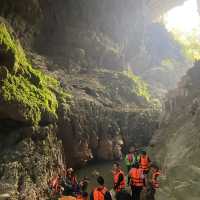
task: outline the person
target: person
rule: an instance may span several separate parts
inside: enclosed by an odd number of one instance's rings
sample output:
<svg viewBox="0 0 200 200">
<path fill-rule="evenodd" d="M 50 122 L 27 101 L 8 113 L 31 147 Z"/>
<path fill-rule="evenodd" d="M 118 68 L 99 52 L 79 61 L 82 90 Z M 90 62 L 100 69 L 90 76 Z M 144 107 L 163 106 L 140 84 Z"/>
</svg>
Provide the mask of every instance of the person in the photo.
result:
<svg viewBox="0 0 200 200">
<path fill-rule="evenodd" d="M 128 173 L 129 172 L 133 165 L 137 162 L 139 162 L 140 158 L 140 154 L 139 156 L 138 151 L 135 147 L 131 147 L 128 154 L 125 156 L 125 164 L 127 168 Z"/>
<path fill-rule="evenodd" d="M 90 180 L 89 179 L 87 176 L 84 176 L 83 178 L 79 183 L 80 192 L 87 192 L 88 185 Z"/>
<path fill-rule="evenodd" d="M 122 171 L 118 162 L 115 162 L 113 165 L 113 169 L 112 174 L 113 172 L 114 189 L 117 195 L 118 192 L 120 192 L 125 189 L 126 183 L 124 172 Z"/>
<path fill-rule="evenodd" d="M 142 153 L 140 157 L 139 164 L 140 162 L 140 166 L 143 170 L 144 174 L 148 174 L 151 161 L 149 157 L 146 152 L 147 151 L 142 151 Z"/>
<path fill-rule="evenodd" d="M 48 184 L 49 186 L 50 196 L 53 197 L 54 197 L 60 194 L 61 189 L 60 184 L 61 177 L 59 175 L 55 174 L 54 175 L 51 180 L 50 180 Z"/>
<path fill-rule="evenodd" d="M 125 156 L 125 163 L 128 173 L 131 168 L 133 164 L 134 159 L 134 155 L 135 147 L 134 149 L 133 147 L 129 149 L 129 153 Z"/>
<path fill-rule="evenodd" d="M 130 171 L 128 176 L 130 177 L 131 183 L 130 182 L 132 193 L 132 200 L 140 200 L 140 196 L 141 192 L 146 185 L 145 174 L 144 176 L 143 170 L 144 169 L 140 168 L 139 163 L 136 163 Z"/>
<path fill-rule="evenodd" d="M 98 186 L 94 189 L 90 196 L 90 200 L 112 200 L 111 194 L 110 193 L 107 188 L 106 188 L 104 184 L 104 180 L 102 176 L 99 176 L 97 179 Z"/>
<path fill-rule="evenodd" d="M 153 200 L 155 199 L 155 195 L 156 191 L 159 187 L 159 183 L 158 180 L 157 180 L 160 175 L 161 174 L 158 166 L 156 165 L 152 165 L 151 168 L 152 169 L 150 180 L 150 191 L 151 199 Z"/>
<path fill-rule="evenodd" d="M 61 181 L 61 185 L 63 189 L 63 195 L 66 196 L 75 196 L 74 186 L 75 182 L 74 178 L 73 177 L 73 170 L 74 169 L 70 168 L 68 170 L 67 168 L 66 175 L 67 176 L 62 177 Z"/>
</svg>

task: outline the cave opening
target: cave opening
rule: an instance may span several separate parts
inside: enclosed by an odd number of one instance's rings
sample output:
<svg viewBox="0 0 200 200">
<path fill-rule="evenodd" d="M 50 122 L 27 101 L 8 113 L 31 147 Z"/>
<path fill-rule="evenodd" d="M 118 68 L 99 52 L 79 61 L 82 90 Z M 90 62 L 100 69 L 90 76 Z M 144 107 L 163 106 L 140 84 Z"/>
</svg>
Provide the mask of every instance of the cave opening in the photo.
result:
<svg viewBox="0 0 200 200">
<path fill-rule="evenodd" d="M 193 62 L 200 59 L 200 28 L 200 17 L 199 13 L 198 1 L 196 0 L 188 0 L 180 6 L 174 8 L 168 11 L 163 17 L 163 21 L 166 28 L 173 36 L 176 41 L 181 45 L 183 53 L 188 60 Z"/>
<path fill-rule="evenodd" d="M 166 27 L 170 32 L 173 31 L 178 31 L 182 34 L 189 34 L 194 31 L 200 31 L 200 16 L 199 16 L 197 0 L 187 0 L 181 5 L 173 8 L 166 13 L 165 12 L 164 19 L 164 23 Z"/>
</svg>

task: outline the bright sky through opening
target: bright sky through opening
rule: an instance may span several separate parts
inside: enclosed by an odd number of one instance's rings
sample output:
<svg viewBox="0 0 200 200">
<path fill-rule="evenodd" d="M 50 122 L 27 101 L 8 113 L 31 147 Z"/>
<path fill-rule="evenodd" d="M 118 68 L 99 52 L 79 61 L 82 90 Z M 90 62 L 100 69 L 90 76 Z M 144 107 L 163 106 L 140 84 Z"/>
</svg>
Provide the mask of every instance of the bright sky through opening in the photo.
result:
<svg viewBox="0 0 200 200">
<path fill-rule="evenodd" d="M 194 30 L 200 31 L 200 17 L 198 13 L 198 9 L 197 2 L 196 0 L 188 0 L 181 6 L 176 7 L 171 10 L 165 14 L 164 19 L 166 26 L 169 31 L 171 31 L 174 29 L 179 31 L 185 34 L 191 33 Z"/>
</svg>

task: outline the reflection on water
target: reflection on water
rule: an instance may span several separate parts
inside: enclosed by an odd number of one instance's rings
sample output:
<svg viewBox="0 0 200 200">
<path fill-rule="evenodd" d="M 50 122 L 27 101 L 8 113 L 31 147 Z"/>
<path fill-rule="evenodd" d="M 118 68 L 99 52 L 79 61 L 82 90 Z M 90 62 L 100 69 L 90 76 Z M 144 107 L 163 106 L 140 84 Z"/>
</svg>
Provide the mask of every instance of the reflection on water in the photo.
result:
<svg viewBox="0 0 200 200">
<path fill-rule="evenodd" d="M 90 182 L 88 188 L 88 192 L 90 192 L 93 188 L 97 186 L 96 179 L 96 177 L 92 174 L 94 171 L 98 171 L 100 174 L 100 175 L 104 177 L 105 181 L 105 185 L 106 185 L 108 189 L 111 189 L 113 185 L 112 170 L 112 168 L 113 162 L 109 162 L 111 161 L 107 162 L 100 162 L 86 165 L 86 166 L 76 172 L 78 179 L 79 180 L 86 176 L 90 179 Z M 121 163 L 123 171 L 124 169 L 125 171 L 125 166 Z"/>
</svg>

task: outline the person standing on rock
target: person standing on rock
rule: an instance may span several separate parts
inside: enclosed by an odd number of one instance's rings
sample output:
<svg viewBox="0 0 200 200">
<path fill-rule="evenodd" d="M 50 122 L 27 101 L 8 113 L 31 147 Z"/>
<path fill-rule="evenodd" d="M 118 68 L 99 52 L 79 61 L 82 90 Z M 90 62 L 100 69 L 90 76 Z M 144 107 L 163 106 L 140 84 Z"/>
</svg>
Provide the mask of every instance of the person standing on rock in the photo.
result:
<svg viewBox="0 0 200 200">
<path fill-rule="evenodd" d="M 131 180 L 130 185 L 131 185 L 132 195 L 132 200 L 140 200 L 140 196 L 143 189 L 144 188 L 146 187 L 146 179 L 142 168 L 140 168 L 139 163 L 136 163 L 130 171 L 129 174 L 129 180 Z"/>
<path fill-rule="evenodd" d="M 90 200 L 112 200 L 111 194 L 110 193 L 107 188 L 106 188 L 104 184 L 104 180 L 102 176 L 99 176 L 97 179 L 98 186 L 94 189 L 90 196 Z"/>
<path fill-rule="evenodd" d="M 119 163 L 117 162 L 116 161 L 113 165 L 113 169 L 112 174 L 113 172 L 114 189 L 116 193 L 117 196 L 117 192 L 118 193 L 125 189 L 126 184 L 125 175 L 123 171 L 122 171 Z"/>
<path fill-rule="evenodd" d="M 147 151 L 142 151 L 142 153 L 140 157 L 139 164 L 140 162 L 140 166 L 143 170 L 144 174 L 148 174 L 151 161 L 149 157 L 146 152 Z"/>
<path fill-rule="evenodd" d="M 129 172 L 133 165 L 137 162 L 139 162 L 140 158 L 140 157 L 136 148 L 135 147 L 131 147 L 128 154 L 125 156 L 125 164 L 127 168 L 127 172 Z"/>
</svg>

